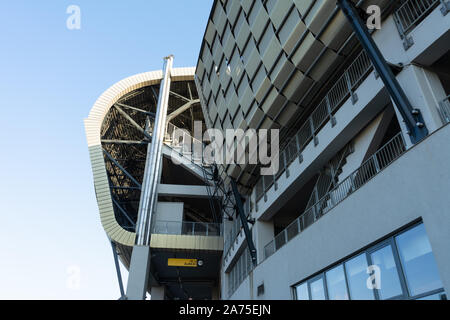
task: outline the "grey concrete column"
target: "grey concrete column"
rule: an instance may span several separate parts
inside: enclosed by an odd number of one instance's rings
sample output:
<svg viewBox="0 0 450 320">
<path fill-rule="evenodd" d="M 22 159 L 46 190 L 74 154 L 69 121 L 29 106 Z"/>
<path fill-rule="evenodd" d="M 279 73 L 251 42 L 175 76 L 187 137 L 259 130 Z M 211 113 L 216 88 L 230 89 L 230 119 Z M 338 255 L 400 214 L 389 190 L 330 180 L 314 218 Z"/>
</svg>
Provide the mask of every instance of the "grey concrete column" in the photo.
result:
<svg viewBox="0 0 450 320">
<path fill-rule="evenodd" d="M 413 65 L 408 65 L 397 76 L 397 78 L 404 91 L 414 108 L 420 109 L 422 115 L 425 123 L 430 133 L 441 127 L 443 124 L 438 112 L 439 101 L 442 101 L 446 96 L 445 91 L 439 78 L 435 73 L 420 67 Z M 405 136 L 408 137 L 406 127 L 396 107 L 396 113 Z M 405 139 L 408 145 L 408 149 L 411 145 L 409 139 Z"/>
<path fill-rule="evenodd" d="M 257 220 L 254 225 L 252 230 L 253 230 L 255 244 L 258 254 L 258 264 L 264 260 L 264 249 L 265 245 L 269 243 L 273 239 L 274 235 L 274 227 L 273 222 L 269 222 Z"/>
<path fill-rule="evenodd" d="M 150 246 L 142 246 L 134 245 L 130 265 L 128 281 L 127 285 L 126 298 L 129 300 L 145 300 L 149 275 L 150 261 Z"/>
</svg>

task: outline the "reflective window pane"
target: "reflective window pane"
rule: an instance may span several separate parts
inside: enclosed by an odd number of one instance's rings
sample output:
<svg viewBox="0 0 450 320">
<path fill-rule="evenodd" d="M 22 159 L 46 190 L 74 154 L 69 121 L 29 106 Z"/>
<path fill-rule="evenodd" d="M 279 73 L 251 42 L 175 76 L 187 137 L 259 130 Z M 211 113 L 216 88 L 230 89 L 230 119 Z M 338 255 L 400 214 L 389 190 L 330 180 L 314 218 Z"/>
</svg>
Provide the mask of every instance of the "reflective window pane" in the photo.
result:
<svg viewBox="0 0 450 320">
<path fill-rule="evenodd" d="M 373 264 L 380 268 L 380 289 L 378 290 L 381 299 L 388 299 L 402 294 L 402 290 L 398 274 L 397 268 L 393 254 L 391 246 L 388 245 L 372 253 L 371 256 Z"/>
<path fill-rule="evenodd" d="M 365 254 L 362 254 L 346 262 L 345 265 L 350 294 L 350 298 L 353 300 L 373 300 L 374 298 L 373 290 L 369 289 L 367 286 L 367 281 L 368 277 L 367 270 L 367 260 Z"/>
<path fill-rule="evenodd" d="M 322 277 L 321 277 L 316 280 L 311 281 L 310 284 L 311 296 L 311 300 L 325 300 L 325 293 L 323 279 Z"/>
<path fill-rule="evenodd" d="M 305 283 L 298 285 L 296 288 L 296 292 L 297 300 L 309 300 L 309 295 L 308 290 L 307 283 Z"/>
<path fill-rule="evenodd" d="M 328 293 L 328 298 L 331 300 L 347 300 L 349 299 L 346 285 L 343 265 L 340 265 L 326 272 L 326 278 Z"/>
<path fill-rule="evenodd" d="M 410 295 L 413 296 L 444 287 L 441 282 L 436 264 L 428 238 L 425 231 L 424 225 L 421 224 L 396 237 L 396 241 L 400 257 L 404 271 Z"/>
</svg>

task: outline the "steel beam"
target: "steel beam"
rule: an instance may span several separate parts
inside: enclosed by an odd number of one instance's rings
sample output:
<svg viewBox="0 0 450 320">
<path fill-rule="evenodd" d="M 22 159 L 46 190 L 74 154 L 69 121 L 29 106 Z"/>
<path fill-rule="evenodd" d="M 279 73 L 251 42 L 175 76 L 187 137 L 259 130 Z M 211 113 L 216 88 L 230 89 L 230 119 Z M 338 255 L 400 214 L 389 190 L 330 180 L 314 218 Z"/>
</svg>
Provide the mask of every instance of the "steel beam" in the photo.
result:
<svg viewBox="0 0 450 320">
<path fill-rule="evenodd" d="M 365 24 L 359 15 L 353 3 L 349 0 L 337 0 L 337 3 L 347 18 L 361 44 L 366 51 L 372 63 L 382 80 L 396 106 L 403 118 L 408 129 L 411 140 L 414 145 L 425 137 L 428 133 L 422 117 L 418 109 L 413 108 L 411 104 L 399 83 L 393 73 L 375 42 L 372 38 Z"/>
<path fill-rule="evenodd" d="M 122 278 L 121 275 L 120 267 L 118 257 L 116 246 L 116 245 L 112 240 L 111 243 L 113 254 L 116 271 L 121 296 L 119 300 L 121 300 L 125 299 L 125 295 Z"/>
<path fill-rule="evenodd" d="M 169 122 L 173 119 L 179 115 L 192 107 L 195 103 L 199 103 L 201 101 L 198 99 L 194 100 L 192 100 L 188 102 L 182 106 L 178 108 L 178 109 L 171 113 L 167 116 L 167 122 Z"/>
<path fill-rule="evenodd" d="M 152 136 L 145 131 L 141 126 L 124 111 L 116 104 L 114 104 L 114 106 L 119 113 L 126 119 L 139 131 L 146 137 L 151 141 L 152 137 Z"/>
<path fill-rule="evenodd" d="M 244 209 L 241 196 L 238 190 L 236 182 L 234 179 L 230 179 L 231 185 L 235 200 L 236 204 L 236 209 L 238 212 L 241 222 L 246 238 L 247 244 L 251 257 L 252 261 L 255 266 L 257 265 L 257 254 L 256 249 L 253 242 L 252 236 L 249 229 L 248 224 L 247 217 L 245 216 Z"/>
<path fill-rule="evenodd" d="M 117 160 L 112 157 L 112 155 L 108 153 L 104 148 L 103 151 L 108 158 L 109 159 L 131 180 L 135 184 L 140 188 L 141 188 L 141 184 L 122 166 L 117 162 Z"/>
<path fill-rule="evenodd" d="M 128 212 L 118 203 L 116 199 L 112 196 L 111 198 L 112 198 L 113 203 L 131 224 L 132 227 L 135 227 L 135 223 L 132 220 L 128 214 Z"/>
<path fill-rule="evenodd" d="M 190 99 L 179 94 L 172 91 L 170 91 L 170 95 L 171 94 L 174 96 L 186 101 L 186 102 L 190 102 L 191 101 Z"/>
<path fill-rule="evenodd" d="M 128 109 L 136 111 L 147 115 L 153 118 L 155 117 L 155 114 L 152 112 L 147 111 L 142 109 L 131 106 L 121 103 L 116 103 L 119 107 Z"/>
<path fill-rule="evenodd" d="M 127 190 L 140 190 L 140 188 L 138 187 L 131 187 L 115 186 L 111 186 L 111 189 Z"/>
<path fill-rule="evenodd" d="M 101 142 L 107 144 L 121 144 L 138 145 L 145 145 L 149 143 L 148 141 L 143 141 L 145 140 L 140 141 L 128 140 L 113 140 L 115 139 L 110 140 L 106 139 L 102 139 Z"/>
</svg>

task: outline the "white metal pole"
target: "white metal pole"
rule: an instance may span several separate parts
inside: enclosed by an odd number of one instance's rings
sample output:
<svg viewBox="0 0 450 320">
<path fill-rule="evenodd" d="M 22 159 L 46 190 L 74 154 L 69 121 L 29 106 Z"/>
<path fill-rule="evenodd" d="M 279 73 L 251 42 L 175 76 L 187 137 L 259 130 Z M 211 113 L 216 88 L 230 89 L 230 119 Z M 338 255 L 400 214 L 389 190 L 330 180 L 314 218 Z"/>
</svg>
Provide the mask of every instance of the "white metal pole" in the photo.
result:
<svg viewBox="0 0 450 320">
<path fill-rule="evenodd" d="M 163 78 L 161 82 L 154 127 L 151 143 L 147 150 L 147 159 L 140 200 L 138 215 L 137 236 L 136 245 L 150 245 L 151 225 L 153 213 L 157 205 L 157 189 L 161 173 L 162 148 L 165 131 L 171 79 L 170 75 L 173 63 L 173 56 L 171 55 L 165 58 L 165 66 L 163 72 Z"/>
</svg>

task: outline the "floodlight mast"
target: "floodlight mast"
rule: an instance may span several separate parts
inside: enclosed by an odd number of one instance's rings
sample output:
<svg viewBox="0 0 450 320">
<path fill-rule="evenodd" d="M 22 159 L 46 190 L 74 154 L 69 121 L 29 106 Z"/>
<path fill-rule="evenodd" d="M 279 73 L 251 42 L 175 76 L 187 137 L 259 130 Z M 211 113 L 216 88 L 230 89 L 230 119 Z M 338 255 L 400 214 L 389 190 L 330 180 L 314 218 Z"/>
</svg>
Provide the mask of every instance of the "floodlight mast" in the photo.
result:
<svg viewBox="0 0 450 320">
<path fill-rule="evenodd" d="M 146 160 L 138 213 L 138 219 L 136 227 L 136 239 L 131 258 L 127 290 L 127 299 L 134 300 L 144 300 L 146 295 L 148 281 L 150 270 L 150 250 L 151 228 L 152 216 L 157 207 L 157 189 L 161 177 L 162 161 L 162 150 L 166 126 L 166 122 L 171 80 L 171 72 L 173 64 L 173 55 L 164 58 L 165 62 L 163 70 L 163 77 L 161 82 L 154 127 L 151 142 L 147 149 Z"/>
</svg>

